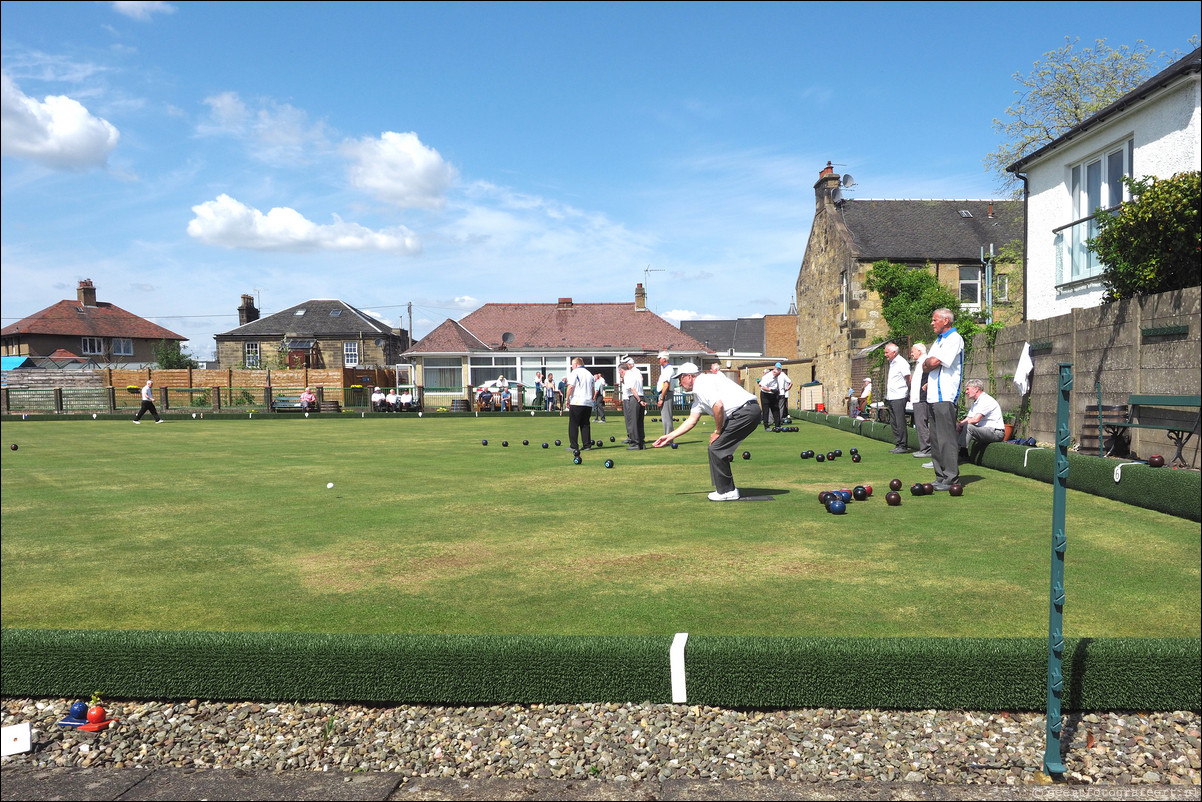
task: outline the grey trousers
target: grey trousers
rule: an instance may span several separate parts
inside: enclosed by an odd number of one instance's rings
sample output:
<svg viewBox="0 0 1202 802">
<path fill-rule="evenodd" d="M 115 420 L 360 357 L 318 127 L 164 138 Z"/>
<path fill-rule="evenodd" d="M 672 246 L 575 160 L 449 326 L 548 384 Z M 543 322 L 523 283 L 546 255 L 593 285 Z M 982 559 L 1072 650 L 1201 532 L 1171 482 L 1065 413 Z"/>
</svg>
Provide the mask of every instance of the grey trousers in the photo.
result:
<svg viewBox="0 0 1202 802">
<path fill-rule="evenodd" d="M 982 448 L 989 443 L 1002 441 L 1004 434 L 1004 429 L 998 429 L 982 427 L 974 424 L 966 424 L 960 432 L 959 441 L 960 447 L 968 449 L 974 448 L 974 444 L 979 443 Z"/>
<path fill-rule="evenodd" d="M 727 415 L 723 427 L 723 431 L 709 446 L 708 451 L 712 483 L 718 493 L 727 493 L 735 488 L 731 467 L 731 458 L 741 442 L 756 429 L 760 422 L 761 410 L 753 399 Z"/>
<path fill-rule="evenodd" d="M 957 407 L 956 402 L 944 401 L 929 404 L 931 415 L 931 452 L 937 483 L 948 484 L 956 482 L 959 477 L 959 440 L 956 427 Z"/>
<path fill-rule="evenodd" d="M 905 410 L 907 402 L 906 398 L 886 400 L 890 413 L 890 417 L 895 447 L 908 447 L 908 435 L 905 416 Z"/>
<path fill-rule="evenodd" d="M 671 392 L 669 392 L 661 408 L 661 418 L 663 422 L 663 434 L 669 434 L 673 429 L 673 404 L 674 400 Z"/>
<path fill-rule="evenodd" d="M 928 403 L 924 401 L 913 402 L 913 410 L 914 424 L 918 439 L 918 451 L 930 451 L 931 445 L 929 418 L 930 412 Z"/>
<path fill-rule="evenodd" d="M 645 423 L 643 409 L 637 397 L 631 397 L 623 400 L 623 407 L 624 419 L 628 438 L 632 444 L 642 447 L 645 443 L 644 424 Z"/>
</svg>

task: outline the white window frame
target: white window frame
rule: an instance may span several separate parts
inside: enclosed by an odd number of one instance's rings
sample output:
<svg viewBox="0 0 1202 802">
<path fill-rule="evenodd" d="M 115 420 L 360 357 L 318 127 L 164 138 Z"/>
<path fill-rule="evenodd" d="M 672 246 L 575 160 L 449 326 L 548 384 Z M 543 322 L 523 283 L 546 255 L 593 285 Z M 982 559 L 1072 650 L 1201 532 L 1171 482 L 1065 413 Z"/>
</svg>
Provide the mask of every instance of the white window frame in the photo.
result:
<svg viewBox="0 0 1202 802">
<path fill-rule="evenodd" d="M 92 337 L 81 337 L 81 350 L 84 355 L 102 355 L 105 353 L 104 348 L 104 342 L 102 338 Z"/>
<path fill-rule="evenodd" d="M 982 305 L 982 268 L 975 266 L 959 266 L 958 297 L 961 303 L 962 308 L 972 310 L 979 310 Z M 976 302 L 965 302 L 964 297 L 964 291 L 966 287 L 975 287 Z M 965 271 L 975 271 L 975 278 L 965 278 Z"/>
<path fill-rule="evenodd" d="M 115 337 L 111 339 L 112 350 L 113 356 L 134 356 L 134 351 L 133 340 L 130 338 L 123 338 Z"/>
<path fill-rule="evenodd" d="M 995 301 L 1003 303 L 1009 302 L 1009 274 L 999 274 L 995 276 L 995 284 L 996 284 L 994 296 Z"/>
<path fill-rule="evenodd" d="M 1071 219 L 1080 222 L 1065 232 L 1068 259 L 1060 279 L 1063 284 L 1095 278 L 1103 272 L 1104 266 L 1095 254 L 1086 247 L 1086 243 L 1098 235 L 1099 226 L 1096 214 L 1099 210 L 1111 210 L 1130 199 L 1130 195 L 1121 178 L 1133 176 L 1134 139 L 1127 137 L 1095 152 L 1068 168 L 1068 187 L 1071 204 Z"/>
<path fill-rule="evenodd" d="M 344 341 L 343 346 L 343 351 L 344 367 L 353 368 L 358 366 L 360 362 L 359 349 L 359 345 L 357 341 Z"/>
<path fill-rule="evenodd" d="M 243 346 L 244 356 L 244 364 L 249 368 L 258 368 L 261 364 L 260 344 L 257 342 L 246 341 Z"/>
</svg>

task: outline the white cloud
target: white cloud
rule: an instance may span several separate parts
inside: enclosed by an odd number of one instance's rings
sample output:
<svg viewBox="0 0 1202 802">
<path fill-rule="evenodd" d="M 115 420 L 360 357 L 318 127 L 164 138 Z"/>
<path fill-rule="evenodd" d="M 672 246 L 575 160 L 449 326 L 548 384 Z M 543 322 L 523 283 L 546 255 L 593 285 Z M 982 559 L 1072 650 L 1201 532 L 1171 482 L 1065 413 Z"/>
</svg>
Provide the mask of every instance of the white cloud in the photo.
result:
<svg viewBox="0 0 1202 802">
<path fill-rule="evenodd" d="M 177 8 L 169 3 L 158 0 L 115 0 L 112 4 L 115 11 L 131 18 L 143 21 L 149 20 L 155 13 L 172 14 Z"/>
<path fill-rule="evenodd" d="M 722 319 L 717 316 L 712 314 L 700 314 L 694 311 L 688 310 L 673 309 L 666 312 L 660 313 L 662 317 L 679 322 L 683 321 L 702 320 L 713 320 Z"/>
<path fill-rule="evenodd" d="M 187 231 L 189 235 L 207 244 L 229 249 L 296 252 L 351 251 L 381 251 L 416 253 L 420 248 L 418 238 L 404 226 L 375 231 L 353 223 L 346 223 L 335 215 L 333 224 L 319 225 L 310 221 L 294 209 L 283 207 L 272 208 L 267 214 L 245 205 L 223 193 L 216 199 L 191 207 L 196 216 L 188 223 Z"/>
<path fill-rule="evenodd" d="M 2 151 L 4 155 L 26 158 L 52 170 L 84 171 L 105 166 L 120 137 L 118 130 L 106 120 L 93 115 L 77 101 L 65 96 L 48 96 L 40 102 L 25 95 L 5 73 L 0 79 L 0 107 L 2 111 Z"/>
<path fill-rule="evenodd" d="M 423 144 L 415 133 L 384 132 L 378 139 L 368 138 L 346 142 L 342 147 L 344 154 L 353 162 L 348 169 L 350 184 L 381 199 L 405 208 L 441 208 L 445 202 L 445 194 L 457 176 L 455 168 L 443 159 L 438 151 Z"/>
<path fill-rule="evenodd" d="M 306 112 L 290 105 L 266 99 L 253 108 L 240 98 L 238 93 L 230 91 L 208 97 L 202 102 L 210 108 L 209 119 L 197 126 L 198 133 L 208 136 L 215 135 L 230 136 L 247 140 L 250 154 L 265 163 L 293 165 L 306 162 L 313 146 L 324 147 L 326 140 L 325 123 L 310 121 Z"/>
</svg>

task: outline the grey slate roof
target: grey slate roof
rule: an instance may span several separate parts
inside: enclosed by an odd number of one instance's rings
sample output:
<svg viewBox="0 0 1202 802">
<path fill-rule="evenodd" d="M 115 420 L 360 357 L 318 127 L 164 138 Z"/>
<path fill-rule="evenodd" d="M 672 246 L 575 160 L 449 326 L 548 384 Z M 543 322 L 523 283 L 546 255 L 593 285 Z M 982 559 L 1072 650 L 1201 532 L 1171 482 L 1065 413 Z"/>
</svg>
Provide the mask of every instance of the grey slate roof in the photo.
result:
<svg viewBox="0 0 1202 802">
<path fill-rule="evenodd" d="M 281 338 L 286 335 L 301 338 L 334 338 L 364 334 L 385 335 L 396 335 L 389 327 L 340 300 L 326 299 L 312 299 L 217 335 L 217 337 L 241 337 L 245 336 Z M 296 314 L 300 310 L 304 310 L 304 314 Z"/>
<path fill-rule="evenodd" d="M 848 200 L 831 213 L 840 214 L 852 237 L 858 256 L 863 259 L 888 259 L 894 261 L 948 261 L 979 260 L 982 245 L 987 251 L 991 242 L 997 248 L 1023 237 L 1022 203 L 1018 201 L 958 200 Z M 961 210 L 968 212 L 972 217 L 963 217 Z M 992 205 L 993 217 L 988 216 Z"/>
<path fill-rule="evenodd" d="M 681 321 L 680 328 L 685 333 L 719 353 L 731 351 L 747 354 L 763 354 L 765 350 L 765 326 L 763 318 L 742 318 L 734 320 L 703 320 Z"/>
</svg>

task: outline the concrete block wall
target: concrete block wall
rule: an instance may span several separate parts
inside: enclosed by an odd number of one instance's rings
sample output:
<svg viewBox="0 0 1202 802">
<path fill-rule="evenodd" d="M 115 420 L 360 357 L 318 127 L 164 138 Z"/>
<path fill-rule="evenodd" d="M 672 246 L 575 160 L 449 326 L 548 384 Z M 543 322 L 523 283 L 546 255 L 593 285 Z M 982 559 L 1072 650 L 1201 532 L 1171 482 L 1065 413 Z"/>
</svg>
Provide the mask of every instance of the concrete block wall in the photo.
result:
<svg viewBox="0 0 1202 802">
<path fill-rule="evenodd" d="M 1202 389 L 1202 288 L 1192 288 L 1085 309 L 1051 318 L 1009 326 L 999 333 L 991 354 L 983 336 L 978 334 L 971 363 L 965 366 L 965 378 L 987 378 L 991 371 L 997 387 L 996 396 L 1005 412 L 1018 410 L 1022 401 L 1012 380 L 1024 343 L 1032 344 L 1034 369 L 1031 381 L 1030 415 L 1025 434 L 1047 444 L 1054 440 L 1060 362 L 1072 362 L 1074 379 L 1070 424 L 1074 439 L 1079 438 L 1085 419 L 1085 406 L 1099 403 L 1096 385 L 1101 384 L 1101 405 L 1124 405 L 1131 394 L 1198 395 Z M 1165 432 L 1133 429 L 1131 451 L 1142 458 L 1157 453 L 1170 458 L 1176 450 Z M 1142 422 L 1192 421 L 1197 410 L 1164 410 L 1141 415 Z M 1183 455 L 1192 468 L 1199 468 L 1199 438 L 1192 438 Z"/>
</svg>

